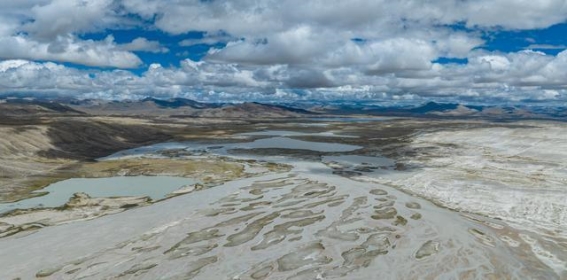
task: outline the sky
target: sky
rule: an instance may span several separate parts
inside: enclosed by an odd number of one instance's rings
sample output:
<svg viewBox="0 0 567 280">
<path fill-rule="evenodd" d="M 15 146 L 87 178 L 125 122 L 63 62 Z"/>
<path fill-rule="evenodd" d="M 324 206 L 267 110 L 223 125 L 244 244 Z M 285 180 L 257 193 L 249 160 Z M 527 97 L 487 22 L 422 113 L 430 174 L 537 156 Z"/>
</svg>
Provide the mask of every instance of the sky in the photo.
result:
<svg viewBox="0 0 567 280">
<path fill-rule="evenodd" d="M 418 102 L 426 100 L 454 101 L 474 103 L 532 103 L 567 104 L 567 1 L 563 0 L 373 0 L 240 0 L 236 1 L 208 0 L 0 0 L 0 95 L 14 94 L 77 98 L 124 99 L 185 97 L 203 101 L 243 101 L 366 100 L 380 102 Z"/>
</svg>

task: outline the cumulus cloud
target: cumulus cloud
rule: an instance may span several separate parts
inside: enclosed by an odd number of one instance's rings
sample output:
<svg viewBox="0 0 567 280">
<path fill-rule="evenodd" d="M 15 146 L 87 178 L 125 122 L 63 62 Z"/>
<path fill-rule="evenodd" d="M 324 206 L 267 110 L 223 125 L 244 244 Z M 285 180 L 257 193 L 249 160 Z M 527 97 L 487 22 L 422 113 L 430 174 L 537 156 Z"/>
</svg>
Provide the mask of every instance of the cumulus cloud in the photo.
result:
<svg viewBox="0 0 567 280">
<path fill-rule="evenodd" d="M 132 68 L 139 66 L 142 62 L 135 54 L 121 49 L 116 45 L 112 37 L 109 37 L 103 41 L 81 40 L 71 36 L 59 37 L 52 41 L 48 42 L 38 42 L 26 36 L 20 35 L 15 36 L 0 37 L 0 58 L 15 58 L 33 60 L 45 60 L 52 61 L 67 62 L 91 66 L 105 67 Z"/>
<path fill-rule="evenodd" d="M 325 51 L 324 44 L 330 40 L 320 34 L 315 34 L 309 26 L 298 26 L 298 27 L 265 37 L 251 38 L 228 44 L 225 48 L 217 50 L 211 50 L 208 55 L 207 59 L 211 61 L 224 62 L 233 62 L 247 64 L 265 65 L 270 64 L 283 64 L 281 63 L 293 64 L 310 63 L 309 59 Z"/>
<path fill-rule="evenodd" d="M 100 67 L 134 68 L 142 64 L 141 60 L 128 49 L 134 48 L 142 43 L 147 43 L 143 48 L 151 47 L 152 42 L 136 42 L 120 47 L 115 43 L 112 36 L 102 40 L 81 39 L 78 35 L 90 32 L 102 31 L 112 26 L 121 26 L 126 20 L 120 18 L 116 9 L 117 5 L 116 1 L 110 0 L 89 1 L 79 0 L 25 0 L 21 1 L 10 1 L 3 3 L 0 12 L 0 58 L 7 59 L 20 59 L 65 62 Z"/>
<path fill-rule="evenodd" d="M 561 0 L 540 0 L 536 1 L 524 0 L 509 0 L 489 1 L 486 0 L 482 1 L 466 1 L 461 12 L 466 18 L 467 26 L 486 26 L 490 27 L 497 26 L 513 29 L 531 29 L 544 28 L 554 24 L 564 22 L 567 15 L 567 4 Z"/>
<path fill-rule="evenodd" d="M 73 0 L 54 0 L 49 2 L 37 1 L 30 10 L 29 16 L 31 21 L 25 23 L 22 29 L 38 38 L 46 40 L 51 40 L 63 34 L 69 34 L 79 31 L 83 32 L 96 30 L 107 26 L 111 22 L 115 20 L 112 15 L 114 11 L 110 8 L 114 0 L 99 0 L 95 1 Z"/>
<path fill-rule="evenodd" d="M 535 42 L 524 51 L 508 53 L 482 51 L 485 35 L 496 30 L 526 30 L 544 28 L 567 21 L 567 6 L 564 0 L 481 0 L 473 1 L 451 0 L 425 1 L 312 0 L 266 1 L 247 0 L 235 1 L 222 0 L 208 1 L 193 0 L 175 1 L 143 0 L 22 0 L 3 3 L 0 12 L 0 68 L 0 91 L 60 92 L 88 96 L 125 98 L 149 95 L 168 96 L 186 96 L 204 100 L 223 99 L 315 99 L 350 98 L 409 100 L 439 96 L 472 99 L 526 100 L 566 100 L 567 50 L 553 56 L 531 50 L 562 49 L 563 45 L 551 46 Z M 135 53 L 149 52 L 159 55 L 180 47 L 192 46 L 198 44 L 214 45 L 200 61 L 182 60 L 177 68 L 153 63 L 140 75 L 124 70 L 150 64 L 141 60 Z M 192 31 L 204 32 L 203 38 L 164 42 L 148 40 L 142 30 L 158 31 L 181 37 Z M 128 43 L 115 43 L 112 30 L 134 28 L 141 34 Z M 466 59 L 466 64 L 435 64 L 440 57 Z M 119 68 L 81 70 L 61 64 L 71 63 L 89 66 Z M 85 36 L 94 32 L 105 34 L 103 39 Z"/>
<path fill-rule="evenodd" d="M 138 37 L 131 42 L 129 43 L 119 45 L 119 49 L 127 51 L 137 51 L 157 53 L 165 53 L 169 52 L 169 48 L 163 47 L 159 41 L 154 41 L 146 40 L 148 39 L 142 37 Z"/>
<path fill-rule="evenodd" d="M 232 34 L 243 34 L 248 35 L 280 31 L 297 24 L 328 26 L 334 29 L 372 31 L 373 27 L 389 25 L 402 27 L 404 23 L 399 21 L 417 22 L 429 26 L 433 24 L 450 24 L 464 22 L 467 26 L 492 27 L 501 27 L 513 29 L 525 29 L 542 28 L 564 21 L 567 15 L 567 6 L 563 0 L 540 0 L 536 1 L 500 0 L 496 1 L 488 0 L 469 1 L 451 0 L 427 1 L 392 1 L 380 0 L 376 1 L 356 0 L 346 2 L 338 0 L 315 0 L 309 1 L 297 0 L 283 1 L 269 0 L 260 2 L 252 0 L 232 1 L 221 0 L 213 1 L 177 1 L 174 5 L 167 1 L 151 0 L 124 0 L 123 4 L 128 10 L 149 18 L 157 16 L 156 25 L 165 31 L 177 34 L 193 30 L 211 31 L 224 30 Z M 388 32 L 383 30 L 374 30 L 373 32 Z"/>
<path fill-rule="evenodd" d="M 80 97 L 93 96 L 109 98 L 138 98 L 150 95 L 163 97 L 182 96 L 208 101 L 216 99 L 228 100 L 344 99 L 358 98 L 388 100 L 419 100 L 435 97 L 457 98 L 480 101 L 504 101 L 551 100 L 567 102 L 567 56 L 567 50 L 555 57 L 532 51 L 524 51 L 508 54 L 499 54 L 477 51 L 472 54 L 467 65 L 441 65 L 433 62 L 429 68 L 414 70 L 409 74 L 393 73 L 377 76 L 362 72 L 366 70 L 347 67 L 330 70 L 279 65 L 269 65 L 261 67 L 252 67 L 236 64 L 222 64 L 200 61 L 183 60 L 178 68 L 153 64 L 140 76 L 121 70 L 87 72 L 48 62 L 42 63 L 20 60 L 0 61 L 0 93 L 33 91 L 42 92 L 62 92 Z"/>
<path fill-rule="evenodd" d="M 85 88 L 90 86 L 89 77 L 87 73 L 82 73 L 81 71 L 50 62 L 43 63 L 39 63 L 22 60 L 9 60 L 0 62 L 0 86 L 2 93 L 33 92 L 44 93 L 71 94 L 78 89 Z M 92 88 L 93 92 L 99 89 Z"/>
<path fill-rule="evenodd" d="M 202 38 L 195 38 L 185 39 L 177 43 L 181 46 L 190 46 L 198 44 L 204 44 L 211 45 L 220 44 L 218 43 L 224 44 L 228 43 L 232 41 L 237 41 L 239 40 L 235 38 L 224 32 L 206 32 L 203 36 Z"/>
</svg>

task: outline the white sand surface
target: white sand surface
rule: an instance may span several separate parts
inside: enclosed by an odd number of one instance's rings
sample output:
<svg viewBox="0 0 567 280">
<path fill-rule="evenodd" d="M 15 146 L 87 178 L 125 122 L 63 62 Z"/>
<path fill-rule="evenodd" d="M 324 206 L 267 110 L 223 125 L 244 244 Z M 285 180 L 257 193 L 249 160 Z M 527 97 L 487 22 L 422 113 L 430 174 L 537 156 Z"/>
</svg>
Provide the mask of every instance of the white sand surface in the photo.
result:
<svg viewBox="0 0 567 280">
<path fill-rule="evenodd" d="M 84 277 L 92 279 L 285 279 L 289 278 L 306 279 L 370 279 L 378 274 L 385 279 L 419 279 L 428 277 L 481 279 L 491 276 L 499 278 L 507 276 L 523 277 L 527 276 L 551 279 L 565 276 L 564 272 L 550 269 L 530 251 L 532 245 L 519 235 L 531 236 L 499 222 L 471 216 L 467 217 L 383 185 L 355 181 L 332 174 L 325 164 L 310 162 L 298 162 L 290 173 L 233 181 L 224 185 L 178 197 L 153 205 L 94 220 L 51 227 L 26 236 L 15 236 L 1 239 L 0 279 L 31 279 L 38 273 L 53 279 L 76 279 Z"/>
<path fill-rule="evenodd" d="M 330 158 L 337 164 L 300 160 L 296 158 L 272 157 L 263 159 L 294 165 L 291 171 L 234 181 L 212 188 L 177 197 L 145 207 L 95 219 L 56 226 L 0 239 L 0 279 L 44 277 L 48 279 L 488 279 L 567 279 L 567 254 L 565 234 L 565 162 L 567 147 L 564 130 L 550 126 L 528 129 L 485 129 L 421 134 L 407 147 L 420 152 L 406 163 L 414 166 L 410 171 L 368 172 L 361 176 L 343 177 L 333 172 L 341 159 L 353 165 L 382 164 L 383 158 L 375 162 L 365 157 Z M 136 151 L 158 152 L 168 145 Z M 178 143 L 179 148 L 188 148 Z"/>
</svg>

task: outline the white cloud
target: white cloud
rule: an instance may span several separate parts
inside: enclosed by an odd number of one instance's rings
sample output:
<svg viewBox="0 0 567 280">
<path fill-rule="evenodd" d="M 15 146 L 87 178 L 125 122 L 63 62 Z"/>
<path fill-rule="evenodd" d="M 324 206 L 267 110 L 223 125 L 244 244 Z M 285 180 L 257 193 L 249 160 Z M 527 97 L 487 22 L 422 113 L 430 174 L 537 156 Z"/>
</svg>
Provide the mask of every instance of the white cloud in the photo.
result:
<svg viewBox="0 0 567 280">
<path fill-rule="evenodd" d="M 435 44 L 439 52 L 439 55 L 443 57 L 456 58 L 464 58 L 468 56 L 471 50 L 475 48 L 484 44 L 484 42 L 482 39 L 463 33 L 452 32 L 443 37 L 442 39 L 437 41 Z"/>
<path fill-rule="evenodd" d="M 22 0 L 20 1 L 4 1 L 0 14 L 0 58 L 9 59 L 43 60 L 61 62 L 67 62 L 91 66 L 126 68 L 133 68 L 142 64 L 141 60 L 134 54 L 126 50 L 129 47 L 136 47 L 127 45 L 122 48 L 118 47 L 111 37 L 99 41 L 82 39 L 77 35 L 89 32 L 102 31 L 108 27 L 125 25 L 129 20 L 120 18 L 116 11 L 117 1 L 109 0 L 88 1 L 82 0 Z"/>
<path fill-rule="evenodd" d="M 378 76 L 368 75 L 363 68 L 344 67 L 330 70 L 283 65 L 249 66 L 234 64 L 202 62 L 183 60 L 179 68 L 165 67 L 154 63 L 140 76 L 122 70 L 104 71 L 83 71 L 53 63 L 41 63 L 19 60 L 0 61 L 0 93 L 33 91 L 33 92 L 74 94 L 80 97 L 137 98 L 149 95 L 160 96 L 182 96 L 204 100 L 239 100 L 340 99 L 361 98 L 400 101 L 420 100 L 432 97 L 457 98 L 471 100 L 492 101 L 552 100 L 567 102 L 567 50 L 556 57 L 528 51 L 508 54 L 491 53 L 478 51 L 469 56 L 470 63 L 463 65 L 442 65 L 434 63 L 428 67 L 406 73 L 402 71 Z"/>
<path fill-rule="evenodd" d="M 131 51 L 137 51 L 157 53 L 165 53 L 169 52 L 169 49 L 160 45 L 162 44 L 158 41 L 154 41 L 146 40 L 148 39 L 142 37 L 138 37 L 131 42 L 126 44 L 122 44 L 118 46 L 120 50 Z"/>
<path fill-rule="evenodd" d="M 312 58 L 322 53 L 330 47 L 324 45 L 330 40 L 321 34 L 315 34 L 309 26 L 298 26 L 298 27 L 265 37 L 250 38 L 244 41 L 234 42 L 219 50 L 214 50 L 210 51 L 207 59 L 211 61 L 224 62 L 233 62 L 247 64 L 267 65 L 268 64 L 306 64 L 312 62 Z"/>
<path fill-rule="evenodd" d="M 82 40 L 70 36 L 64 37 L 58 37 L 54 40 L 50 42 L 39 42 L 25 36 L 11 36 L 7 37 L 0 37 L 0 58 L 8 59 L 13 58 L 32 60 L 42 60 L 67 62 L 91 66 L 126 68 L 134 68 L 140 65 L 142 62 L 137 56 L 130 52 L 119 49 L 111 36 L 102 41 Z"/>
<path fill-rule="evenodd" d="M 527 47 L 524 49 L 534 50 L 532 49 L 547 50 L 563 50 L 567 49 L 567 45 L 560 45 L 542 44 L 532 44 Z"/>
<path fill-rule="evenodd" d="M 231 1 L 226 0 L 204 1 L 195 0 L 171 1 L 145 0 L 21 0 L 4 2 L 0 11 L 0 58 L 7 60 L 0 63 L 0 91 L 75 92 L 82 96 L 98 96 L 187 95 L 204 98 L 336 98 L 343 96 L 404 100 L 433 96 L 459 96 L 464 98 L 529 99 L 564 100 L 567 86 L 567 50 L 554 57 L 531 51 L 504 53 L 476 50 L 485 43 L 481 34 L 495 30 L 514 30 L 542 28 L 567 21 L 567 6 L 564 0 L 481 0 L 473 1 L 451 0 L 425 1 L 314 0 L 264 1 L 249 0 Z M 224 43 L 226 47 L 209 51 L 202 62 L 182 61 L 178 68 L 152 65 L 141 75 L 119 70 L 85 71 L 62 66 L 64 62 L 100 67 L 135 68 L 144 64 L 134 52 L 166 53 L 169 46 L 145 38 L 144 34 L 128 43 L 117 44 L 109 30 L 133 26 L 140 30 L 157 30 L 182 36 L 191 31 L 205 32 L 204 38 L 182 40 L 180 46 Z M 467 58 L 470 63 L 441 65 L 432 62 L 441 57 Z M 529 49 L 560 49 L 565 46 L 546 46 L 533 41 Z M 109 34 L 106 39 L 94 40 L 85 39 L 90 32 Z M 476 31 L 458 31 L 451 25 L 463 25 Z"/>
<path fill-rule="evenodd" d="M 39 3 L 31 7 L 29 16 L 33 20 L 24 24 L 23 29 L 36 37 L 46 40 L 51 40 L 59 36 L 78 32 L 93 31 L 107 26 L 116 20 L 113 16 L 113 9 L 110 8 L 114 0 L 99 0 L 95 1 L 75 0 L 54 0 L 49 2 Z"/>
<path fill-rule="evenodd" d="M 208 32 L 204 34 L 202 38 L 192 38 L 183 40 L 179 42 L 180 47 L 181 46 L 190 46 L 198 44 L 202 44 L 213 45 L 220 43 L 225 43 L 225 44 L 232 41 L 237 41 L 239 40 L 223 32 Z"/>
<path fill-rule="evenodd" d="M 124 0 L 123 4 L 130 11 L 148 18 L 157 16 L 156 25 L 162 30 L 176 34 L 194 30 L 213 31 L 224 30 L 232 34 L 252 35 L 278 32 L 297 25 L 326 26 L 335 30 L 371 31 L 371 33 L 382 32 L 388 33 L 388 30 L 376 30 L 375 27 L 399 27 L 392 31 L 397 32 L 404 24 L 401 19 L 411 22 L 418 22 L 426 27 L 436 24 L 450 24 L 463 22 L 468 26 L 492 27 L 499 26 L 511 29 L 525 29 L 542 28 L 558 23 L 564 22 L 567 16 L 567 6 L 563 0 L 486 0 L 470 1 L 450 0 L 428 1 L 413 1 L 409 0 L 395 1 L 380 0 L 376 1 L 356 0 L 346 2 L 338 0 L 317 0 L 307 1 L 299 0 L 281 1 L 271 0 L 258 2 L 253 0 L 229 1 L 218 0 L 214 1 L 178 1 L 174 2 L 151 0 Z"/>
<path fill-rule="evenodd" d="M 426 70 L 431 68 L 431 61 L 436 58 L 435 49 L 429 44 L 421 40 L 403 39 L 393 39 L 390 40 L 374 43 L 369 46 L 369 51 L 373 59 L 371 59 L 372 64 L 368 67 L 367 72 L 374 74 L 389 73 L 396 72 L 400 70 Z"/>
<path fill-rule="evenodd" d="M 461 12 L 466 18 L 468 26 L 488 26 L 486 27 L 500 26 L 512 29 L 529 29 L 544 28 L 551 25 L 564 22 L 567 16 L 567 4 L 562 0 L 502 0 L 494 1 L 485 0 L 481 1 L 467 1 Z"/>
<path fill-rule="evenodd" d="M 38 63 L 22 60 L 10 60 L 0 62 L 0 87 L 4 93 L 25 92 L 52 93 L 70 93 L 79 88 L 89 86 L 88 78 L 88 74 L 75 69 L 69 68 L 50 62 L 42 63 Z"/>
</svg>

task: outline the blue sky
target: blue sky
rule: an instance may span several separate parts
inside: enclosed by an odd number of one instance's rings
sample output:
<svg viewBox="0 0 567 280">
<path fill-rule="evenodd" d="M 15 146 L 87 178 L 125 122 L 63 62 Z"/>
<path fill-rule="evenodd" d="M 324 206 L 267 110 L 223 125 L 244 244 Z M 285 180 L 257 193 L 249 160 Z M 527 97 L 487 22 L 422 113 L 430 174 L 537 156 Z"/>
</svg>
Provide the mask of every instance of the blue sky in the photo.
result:
<svg viewBox="0 0 567 280">
<path fill-rule="evenodd" d="M 3 2 L 0 11 L 0 94 L 34 94 L 88 98 L 120 99 L 185 97 L 206 101 L 282 100 L 291 101 L 308 99 L 331 100 L 369 100 L 379 102 L 421 102 L 425 100 L 445 100 L 483 103 L 498 102 L 514 103 L 537 102 L 564 104 L 567 99 L 567 5 L 563 0 L 519 1 L 514 0 L 476 1 L 442 0 L 431 3 L 405 0 L 399 1 L 298 1 L 221 1 L 182 0 L 178 1 L 136 0 L 22 0 Z"/>
<path fill-rule="evenodd" d="M 137 68 L 138 72 L 147 69 L 147 66 L 153 63 L 158 63 L 165 66 L 169 66 L 178 67 L 182 59 L 190 59 L 194 61 L 200 61 L 206 55 L 210 48 L 214 47 L 221 48 L 227 45 L 223 43 L 209 44 L 204 44 L 197 41 L 193 45 L 183 46 L 179 44 L 184 40 L 196 40 L 203 39 L 205 32 L 193 31 L 178 35 L 169 34 L 159 30 L 145 30 L 139 27 L 127 29 L 105 30 L 99 32 L 82 34 L 79 36 L 85 40 L 105 40 L 103 39 L 112 34 L 117 44 L 127 44 L 138 38 L 146 38 L 147 40 L 160 42 L 158 43 L 169 51 L 165 52 L 134 51 L 144 63 Z"/>
<path fill-rule="evenodd" d="M 508 30 L 486 31 L 484 37 L 487 42 L 482 48 L 491 51 L 498 51 L 506 53 L 511 52 L 516 52 L 527 49 L 531 49 L 543 52 L 549 55 L 556 55 L 567 48 L 567 23 L 560 23 L 543 29 L 521 30 Z"/>
</svg>

